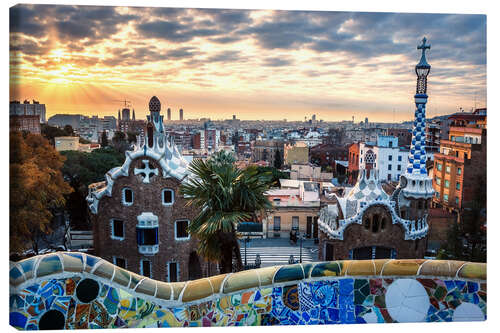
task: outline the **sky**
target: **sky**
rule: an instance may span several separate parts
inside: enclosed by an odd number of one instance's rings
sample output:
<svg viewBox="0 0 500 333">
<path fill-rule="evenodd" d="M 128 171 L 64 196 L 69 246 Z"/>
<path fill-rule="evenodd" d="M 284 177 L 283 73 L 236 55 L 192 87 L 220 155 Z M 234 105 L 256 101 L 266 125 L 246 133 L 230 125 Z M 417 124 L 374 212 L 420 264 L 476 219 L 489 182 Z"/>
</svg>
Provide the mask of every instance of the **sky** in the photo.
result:
<svg viewBox="0 0 500 333">
<path fill-rule="evenodd" d="M 10 9 L 10 99 L 35 99 L 47 105 L 47 118 L 58 113 L 94 115 L 116 115 L 126 100 L 130 101 L 138 118 L 146 118 L 149 98 L 155 94 L 161 101 L 163 115 L 170 106 L 173 119 L 178 119 L 180 107 L 184 109 L 184 119 L 207 117 L 214 119 L 227 119 L 235 115 L 240 119 L 303 120 L 312 116 L 327 121 L 352 120 L 361 121 L 368 117 L 370 121 L 387 122 L 411 120 L 413 116 L 416 78 L 414 68 L 421 56 L 417 47 L 425 35 L 432 47 L 425 53 L 432 68 L 428 80 L 427 117 L 456 112 L 460 106 L 467 111 L 474 107 L 486 107 L 486 15 L 456 14 L 366 13 L 356 12 L 243 10 L 51 5 L 18 5 Z"/>
</svg>

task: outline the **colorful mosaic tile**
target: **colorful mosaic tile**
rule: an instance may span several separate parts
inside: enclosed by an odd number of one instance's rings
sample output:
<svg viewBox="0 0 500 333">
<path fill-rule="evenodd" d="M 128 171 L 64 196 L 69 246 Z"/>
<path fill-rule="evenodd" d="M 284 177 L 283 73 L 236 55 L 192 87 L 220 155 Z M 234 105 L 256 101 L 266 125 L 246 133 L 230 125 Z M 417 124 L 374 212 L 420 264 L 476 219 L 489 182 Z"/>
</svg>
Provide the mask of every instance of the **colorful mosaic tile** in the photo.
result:
<svg viewBox="0 0 500 333">
<path fill-rule="evenodd" d="M 231 275 L 232 279 L 224 279 L 225 275 L 184 283 L 165 283 L 143 278 L 101 262 L 99 258 L 78 254 L 64 254 L 63 258 L 71 257 L 85 265 L 84 271 L 75 272 L 76 262 L 67 271 L 74 275 L 61 277 L 59 256 L 50 255 L 21 262 L 22 270 L 38 267 L 44 278 L 34 281 L 33 277 L 14 275 L 16 281 L 11 280 L 10 311 L 10 324 L 17 329 L 26 330 L 52 328 L 57 329 L 147 327 L 198 327 L 223 326 L 344 324 L 406 322 L 426 321 L 431 322 L 442 322 L 486 319 L 486 280 L 468 280 L 454 275 L 444 279 L 430 276 L 428 271 L 449 272 L 451 268 L 460 266 L 442 261 L 449 268 L 442 268 L 437 264 L 428 265 L 427 274 L 420 276 L 410 276 L 409 271 L 413 271 L 417 261 L 400 261 L 390 268 L 393 275 L 389 278 L 383 278 L 382 268 L 374 268 L 380 275 L 366 276 L 368 265 L 351 261 L 287 266 L 259 271 L 249 271 Z M 468 270 L 460 270 L 464 275 L 483 276 L 479 265 L 469 265 Z M 106 278 L 105 267 L 107 271 L 119 272 L 119 276 Z M 142 293 L 137 287 L 147 280 Z M 401 276 L 397 276 L 397 267 L 402 267 Z M 151 298 L 153 287 L 158 298 Z M 262 285 L 261 275 L 268 284 Z M 40 269 L 37 261 L 46 265 Z M 231 294 L 218 293 L 231 290 Z M 92 273 L 94 266 L 97 274 Z"/>
</svg>

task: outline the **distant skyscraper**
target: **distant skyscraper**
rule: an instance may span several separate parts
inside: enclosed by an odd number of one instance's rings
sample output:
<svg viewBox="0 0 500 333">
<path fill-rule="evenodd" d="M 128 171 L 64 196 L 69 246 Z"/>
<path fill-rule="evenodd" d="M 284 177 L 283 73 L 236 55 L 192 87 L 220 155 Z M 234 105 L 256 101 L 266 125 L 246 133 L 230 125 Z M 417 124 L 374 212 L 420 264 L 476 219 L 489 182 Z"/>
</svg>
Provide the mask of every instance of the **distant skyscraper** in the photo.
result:
<svg viewBox="0 0 500 333">
<path fill-rule="evenodd" d="M 118 113 L 118 121 L 121 121 L 121 111 L 119 108 Z"/>
<path fill-rule="evenodd" d="M 368 117 L 366 117 L 365 120 L 365 127 L 368 127 Z"/>
<path fill-rule="evenodd" d="M 123 108 L 122 111 L 122 120 L 126 121 L 131 120 L 130 115 L 130 109 L 128 108 Z"/>
<path fill-rule="evenodd" d="M 236 120 L 236 115 L 233 115 L 233 120 Z"/>
<path fill-rule="evenodd" d="M 132 121 L 133 119 L 135 122 L 135 109 L 133 109 Z"/>
<path fill-rule="evenodd" d="M 354 121 L 355 117 L 353 115 L 352 117 L 352 122 L 354 125 Z"/>
<path fill-rule="evenodd" d="M 169 122 L 171 119 L 171 110 L 169 107 L 167 110 L 167 118 Z"/>
<path fill-rule="evenodd" d="M 182 107 L 179 111 L 179 118 L 182 122 L 183 118 L 183 111 Z"/>
<path fill-rule="evenodd" d="M 312 116 L 312 121 L 316 121 L 316 116 L 314 113 Z"/>
</svg>

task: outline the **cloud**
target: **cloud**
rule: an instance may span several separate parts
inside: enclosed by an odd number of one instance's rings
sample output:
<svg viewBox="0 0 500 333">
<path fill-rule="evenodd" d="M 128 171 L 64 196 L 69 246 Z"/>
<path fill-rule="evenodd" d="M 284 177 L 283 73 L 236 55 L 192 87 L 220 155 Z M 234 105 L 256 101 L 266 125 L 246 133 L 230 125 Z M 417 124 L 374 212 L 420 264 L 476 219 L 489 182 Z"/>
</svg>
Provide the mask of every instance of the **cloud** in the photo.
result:
<svg viewBox="0 0 500 333">
<path fill-rule="evenodd" d="M 270 57 L 265 59 L 264 58 L 263 64 L 264 66 L 275 67 L 288 66 L 294 63 L 290 59 L 286 59 L 279 57 Z"/>
</svg>

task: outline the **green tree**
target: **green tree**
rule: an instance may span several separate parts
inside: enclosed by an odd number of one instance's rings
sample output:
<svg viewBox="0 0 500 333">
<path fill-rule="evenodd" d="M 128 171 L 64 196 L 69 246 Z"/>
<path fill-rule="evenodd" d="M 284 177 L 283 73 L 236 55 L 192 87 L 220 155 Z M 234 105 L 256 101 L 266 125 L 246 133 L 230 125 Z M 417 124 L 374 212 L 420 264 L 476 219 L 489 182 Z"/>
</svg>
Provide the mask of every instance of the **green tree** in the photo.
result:
<svg viewBox="0 0 500 333">
<path fill-rule="evenodd" d="M 64 162 L 64 158 L 50 145 L 49 141 L 41 136 L 28 134 L 24 137 L 20 132 L 10 132 L 10 213 L 9 217 L 10 227 L 10 253 L 19 252 L 31 248 L 38 254 L 38 242 L 40 237 L 51 232 L 50 223 L 53 217 L 52 211 L 65 205 L 65 196 L 71 193 L 72 189 L 64 180 L 60 170 Z"/>
<path fill-rule="evenodd" d="M 67 137 L 68 136 L 74 136 L 75 134 L 73 129 L 71 125 L 65 125 L 63 130 Z"/>
<path fill-rule="evenodd" d="M 281 152 L 278 150 L 276 150 L 274 162 L 274 167 L 277 169 L 281 169 L 283 161 L 282 162 Z"/>
<path fill-rule="evenodd" d="M 69 214 L 72 227 L 79 230 L 89 230 L 90 224 L 87 208 L 86 198 L 89 184 L 105 180 L 105 174 L 111 169 L 123 164 L 125 156 L 111 147 L 107 147 L 94 150 L 90 153 L 77 151 L 63 151 L 61 153 L 66 159 L 62 168 L 62 172 L 65 178 L 74 190 L 67 198 L 66 208 Z"/>
<path fill-rule="evenodd" d="M 108 141 L 107 132 L 105 131 L 103 131 L 101 137 L 101 147 L 107 147 L 108 145 Z"/>
<path fill-rule="evenodd" d="M 125 133 L 118 131 L 116 131 L 112 139 L 112 144 L 115 149 L 121 153 L 123 153 L 127 150 L 130 149 L 130 145 L 127 141 L 127 139 Z"/>
<path fill-rule="evenodd" d="M 140 134 L 136 132 L 127 132 L 127 139 L 128 143 L 136 143 L 137 141 L 137 136 Z"/>
<path fill-rule="evenodd" d="M 243 170 L 237 168 L 233 163 L 222 162 L 217 156 L 206 161 L 199 159 L 194 160 L 189 167 L 194 176 L 181 185 L 180 193 L 188 198 L 188 206 L 193 206 L 199 209 L 200 213 L 192 220 L 189 226 L 189 231 L 199 239 L 198 253 L 209 261 L 218 261 L 221 273 L 231 272 L 233 268 L 232 264 L 234 256 L 237 265 L 236 269 L 240 270 L 242 265 L 236 231 L 238 222 L 257 220 L 258 214 L 270 208 L 271 204 L 264 194 L 267 189 L 271 177 L 270 173 L 260 173 L 254 166 Z"/>
<path fill-rule="evenodd" d="M 42 136 L 49 140 L 52 145 L 54 145 L 54 138 L 56 137 L 63 136 L 67 136 L 66 132 L 63 129 L 45 124 L 41 124 L 41 132 Z"/>
</svg>

